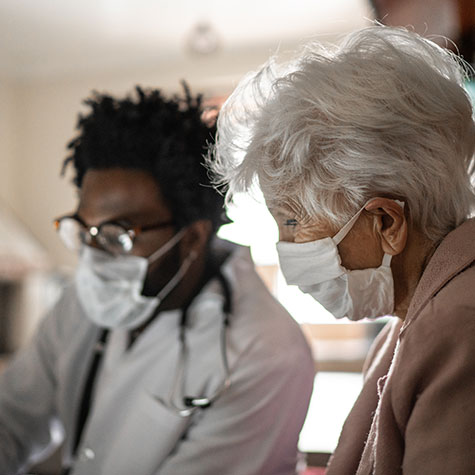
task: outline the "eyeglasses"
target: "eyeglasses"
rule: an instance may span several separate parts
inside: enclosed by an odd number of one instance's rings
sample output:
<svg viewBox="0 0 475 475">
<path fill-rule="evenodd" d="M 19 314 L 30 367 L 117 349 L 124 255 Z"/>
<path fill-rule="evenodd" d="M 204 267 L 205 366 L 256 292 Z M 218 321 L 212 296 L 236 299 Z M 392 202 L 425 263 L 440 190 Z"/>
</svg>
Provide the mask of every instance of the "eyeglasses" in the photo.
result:
<svg viewBox="0 0 475 475">
<path fill-rule="evenodd" d="M 76 214 L 61 217 L 54 220 L 54 226 L 60 237 L 68 249 L 78 251 L 83 244 L 90 245 L 95 242 L 105 251 L 115 255 L 121 255 L 128 254 L 132 251 L 136 237 L 140 234 L 146 231 L 160 229 L 174 224 L 173 221 L 168 221 L 146 226 L 138 226 L 128 227 L 118 222 L 110 221 L 104 222 L 96 226 L 87 226 L 81 218 Z"/>
</svg>

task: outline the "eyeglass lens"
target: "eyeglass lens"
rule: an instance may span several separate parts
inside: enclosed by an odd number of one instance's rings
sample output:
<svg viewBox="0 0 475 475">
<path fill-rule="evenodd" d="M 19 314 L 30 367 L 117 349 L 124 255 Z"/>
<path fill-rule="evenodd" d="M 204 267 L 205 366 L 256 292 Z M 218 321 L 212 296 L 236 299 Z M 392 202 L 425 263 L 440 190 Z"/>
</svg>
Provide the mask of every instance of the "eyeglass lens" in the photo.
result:
<svg viewBox="0 0 475 475">
<path fill-rule="evenodd" d="M 100 227 L 99 231 L 96 237 L 100 245 L 107 251 L 113 254 L 122 254 L 130 252 L 133 246 L 133 241 L 131 237 L 123 227 L 115 224 L 107 223 Z"/>
<path fill-rule="evenodd" d="M 127 254 L 132 250 L 133 244 L 133 239 L 125 229 L 119 225 L 111 223 L 106 223 L 99 228 L 94 236 L 98 243 L 104 250 L 113 254 Z M 74 218 L 64 218 L 60 220 L 58 230 L 60 237 L 68 248 L 75 251 L 79 250 L 82 244 L 91 244 L 93 237 L 90 231 Z"/>
</svg>

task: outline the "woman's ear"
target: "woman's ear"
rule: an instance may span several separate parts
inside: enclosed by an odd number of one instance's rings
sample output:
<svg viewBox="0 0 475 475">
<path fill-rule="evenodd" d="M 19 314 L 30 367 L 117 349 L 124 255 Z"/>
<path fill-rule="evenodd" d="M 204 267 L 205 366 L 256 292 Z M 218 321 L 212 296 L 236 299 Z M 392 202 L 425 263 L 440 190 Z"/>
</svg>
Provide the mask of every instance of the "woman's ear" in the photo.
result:
<svg viewBox="0 0 475 475">
<path fill-rule="evenodd" d="M 181 247 L 183 255 L 182 257 L 185 257 L 191 253 L 198 255 L 201 255 L 211 235 L 212 229 L 212 225 L 210 220 L 196 220 L 187 227 L 187 230 L 183 237 Z"/>
<path fill-rule="evenodd" d="M 407 240 L 407 221 L 405 216 L 403 207 L 394 200 L 389 198 L 378 197 L 371 200 L 364 209 L 375 217 L 375 226 L 381 237 L 381 243 L 383 251 L 392 256 L 400 254 L 405 248 Z"/>
</svg>

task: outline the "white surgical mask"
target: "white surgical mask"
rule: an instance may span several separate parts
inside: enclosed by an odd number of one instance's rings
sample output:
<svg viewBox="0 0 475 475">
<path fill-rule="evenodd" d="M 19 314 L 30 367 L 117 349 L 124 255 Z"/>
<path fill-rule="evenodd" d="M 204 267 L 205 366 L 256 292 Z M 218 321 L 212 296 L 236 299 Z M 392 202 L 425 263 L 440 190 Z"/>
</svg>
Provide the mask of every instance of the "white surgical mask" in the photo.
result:
<svg viewBox="0 0 475 475">
<path fill-rule="evenodd" d="M 183 229 L 147 258 L 130 255 L 123 255 L 115 256 L 101 250 L 88 246 L 82 248 L 77 270 L 75 283 L 79 300 L 89 318 L 100 327 L 109 328 L 124 328 L 131 329 L 136 328 L 147 321 L 163 300 L 176 286 L 183 277 L 197 254 L 192 253 L 185 259 L 176 273 L 155 297 L 148 297 L 141 294 L 149 265 L 167 252 L 178 243 L 183 236 Z"/>
<path fill-rule="evenodd" d="M 351 229 L 361 213 L 368 203 L 366 203 L 335 236 L 305 243 L 277 242 L 277 249 L 281 269 L 288 285 L 297 285 L 302 292 L 309 294 L 337 318 L 347 317 L 352 320 L 359 320 L 363 318 L 374 318 L 391 314 L 394 310 L 394 284 L 390 265 L 392 256 L 385 253 L 381 265 L 377 268 L 371 268 L 359 270 L 348 270 L 341 265 L 341 259 L 337 247 Z M 402 202 L 396 201 L 399 205 L 404 206 Z"/>
</svg>

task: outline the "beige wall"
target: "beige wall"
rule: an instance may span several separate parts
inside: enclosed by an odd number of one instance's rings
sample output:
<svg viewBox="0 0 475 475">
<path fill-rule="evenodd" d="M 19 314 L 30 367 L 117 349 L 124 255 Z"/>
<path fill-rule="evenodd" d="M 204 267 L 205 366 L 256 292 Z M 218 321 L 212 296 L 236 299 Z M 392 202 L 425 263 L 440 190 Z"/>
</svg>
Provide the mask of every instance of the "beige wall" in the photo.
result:
<svg viewBox="0 0 475 475">
<path fill-rule="evenodd" d="M 15 209 L 18 205 L 15 182 L 17 177 L 16 166 L 17 168 L 16 152 L 17 116 L 15 108 L 16 98 L 16 89 L 11 81 L 4 79 L 0 79 L 0 200 L 7 205 Z"/>
</svg>

